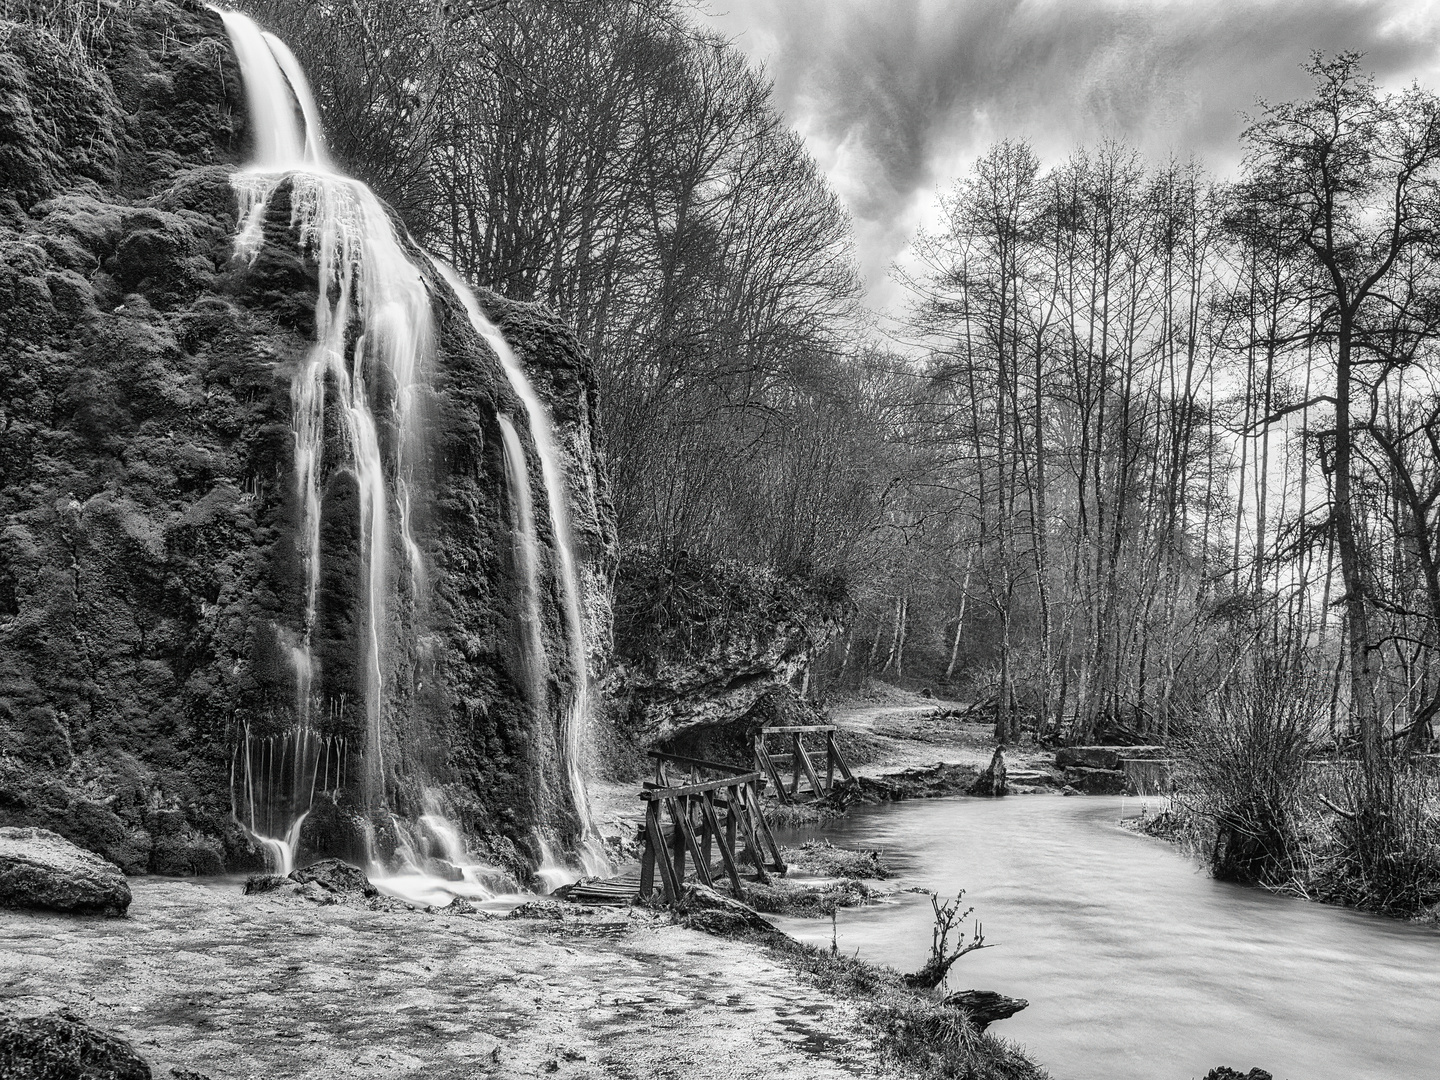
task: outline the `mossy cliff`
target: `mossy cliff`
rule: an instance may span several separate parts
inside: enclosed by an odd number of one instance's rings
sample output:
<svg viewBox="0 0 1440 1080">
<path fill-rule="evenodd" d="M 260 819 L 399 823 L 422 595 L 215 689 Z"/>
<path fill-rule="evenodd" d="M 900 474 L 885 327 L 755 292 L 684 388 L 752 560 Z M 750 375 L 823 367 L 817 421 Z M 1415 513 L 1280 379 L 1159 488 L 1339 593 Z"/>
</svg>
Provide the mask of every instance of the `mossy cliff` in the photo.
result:
<svg viewBox="0 0 1440 1080">
<path fill-rule="evenodd" d="M 295 673 L 287 652 L 304 608 L 291 423 L 290 378 L 312 343 L 316 276 L 291 230 L 286 190 L 272 199 L 261 255 L 249 266 L 231 258 L 238 210 L 230 179 L 251 145 L 240 77 L 217 15 L 194 3 L 101 0 L 67 22 L 54 6 L 1 1 L 0 100 L 0 823 L 47 826 L 135 872 L 190 873 L 259 865 L 260 852 L 232 818 L 232 775 L 247 730 L 257 740 L 295 724 Z M 387 658 L 385 707 L 396 722 L 384 762 L 387 809 L 408 816 L 436 796 L 472 835 L 513 842 L 533 856 L 536 830 L 573 838 L 574 803 L 557 762 L 558 708 L 534 710 L 521 690 L 516 574 L 498 413 L 524 417 L 499 365 L 447 289 L 429 277 L 440 337 L 423 404 L 427 427 L 418 531 L 430 582 L 423 599 L 393 580 L 385 609 L 396 648 Z M 608 641 L 607 581 L 616 548 L 606 480 L 596 447 L 589 363 L 571 332 L 549 312 L 486 295 L 481 299 L 550 398 L 575 497 L 572 513 L 596 653 Z M 325 735 L 358 747 L 364 739 L 362 674 L 356 670 L 363 604 L 355 480 L 338 452 L 325 479 L 319 628 L 315 639 Z M 355 843 L 355 795 L 344 789 L 306 831 L 315 849 Z M 542 607 L 547 654 L 564 657 L 565 627 L 554 573 L 546 571 Z M 569 693 L 567 668 L 552 664 L 551 702 Z M 535 500 L 541 543 L 551 540 L 543 499 Z"/>
</svg>

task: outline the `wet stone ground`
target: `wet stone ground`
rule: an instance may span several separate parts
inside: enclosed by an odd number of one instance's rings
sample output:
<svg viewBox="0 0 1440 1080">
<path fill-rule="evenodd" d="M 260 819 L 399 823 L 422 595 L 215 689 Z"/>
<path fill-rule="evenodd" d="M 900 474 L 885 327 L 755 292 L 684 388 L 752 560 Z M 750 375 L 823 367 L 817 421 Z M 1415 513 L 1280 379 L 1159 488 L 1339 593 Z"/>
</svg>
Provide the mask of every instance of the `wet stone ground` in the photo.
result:
<svg viewBox="0 0 1440 1080">
<path fill-rule="evenodd" d="M 63 1007 L 132 1041 L 160 1078 L 175 1067 L 200 1071 L 213 1080 L 296 1077 L 610 1077 L 645 1080 L 792 1076 L 810 1079 L 884 1075 L 868 1041 L 857 1032 L 853 1006 L 818 989 L 750 944 L 714 938 L 639 910 L 607 909 L 558 921 L 373 909 L 359 904 L 320 906 L 290 896 L 243 896 L 239 885 L 139 877 L 128 918 L 110 919 L 0 910 L 0 1011 L 29 1016 Z"/>
</svg>

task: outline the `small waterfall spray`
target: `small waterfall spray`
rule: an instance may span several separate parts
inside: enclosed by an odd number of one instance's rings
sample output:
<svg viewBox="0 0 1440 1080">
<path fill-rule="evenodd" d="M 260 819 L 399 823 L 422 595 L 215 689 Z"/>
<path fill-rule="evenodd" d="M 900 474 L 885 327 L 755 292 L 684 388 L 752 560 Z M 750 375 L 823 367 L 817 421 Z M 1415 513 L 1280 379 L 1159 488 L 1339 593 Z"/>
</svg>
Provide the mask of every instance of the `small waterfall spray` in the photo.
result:
<svg viewBox="0 0 1440 1080">
<path fill-rule="evenodd" d="M 384 207 L 365 184 L 335 173 L 328 158 L 316 104 L 298 60 L 283 43 L 242 14 L 219 10 L 241 66 L 255 141 L 253 162 L 231 179 L 241 203 L 235 257 L 254 263 L 263 243 L 265 220 L 275 193 L 289 183 L 291 226 L 318 268 L 314 344 L 291 383 L 295 478 L 301 517 L 298 545 L 305 581 L 302 639 L 290 645 L 296 684 L 296 727 L 261 746 L 247 733 L 232 775 L 232 799 L 239 819 L 273 855 L 278 868 L 293 864 L 302 824 L 318 793 L 344 791 L 349 775 L 347 743 L 321 732 L 312 641 L 319 613 L 324 479 L 337 468 L 325 461 L 327 415 L 332 418 L 358 498 L 365 585 L 365 632 L 357 662 L 364 673 L 366 736 L 358 761 L 370 812 L 381 812 L 386 802 L 386 676 L 396 647 L 387 624 L 386 599 L 392 574 L 392 513 L 410 594 L 418 610 L 426 601 L 425 558 L 415 535 L 413 499 L 423 434 L 418 401 L 434 339 L 430 291 Z M 524 404 L 541 465 L 563 595 L 575 691 L 562 719 L 562 754 L 591 867 L 599 857 L 579 763 L 582 725 L 588 709 L 588 680 L 580 593 L 571 540 L 565 484 L 547 411 L 500 332 L 488 321 L 470 289 L 446 265 L 434 265 L 463 301 L 472 323 L 497 353 L 511 385 Z M 501 417 L 515 525 L 527 681 L 537 709 L 545 712 L 546 663 L 539 611 L 538 560 L 525 450 L 509 418 Z M 496 870 L 464 855 L 464 844 L 432 795 L 417 827 L 394 818 L 404 874 L 469 883 L 475 895 L 504 883 Z M 390 432 L 393 493 L 387 488 L 385 432 Z"/>
</svg>

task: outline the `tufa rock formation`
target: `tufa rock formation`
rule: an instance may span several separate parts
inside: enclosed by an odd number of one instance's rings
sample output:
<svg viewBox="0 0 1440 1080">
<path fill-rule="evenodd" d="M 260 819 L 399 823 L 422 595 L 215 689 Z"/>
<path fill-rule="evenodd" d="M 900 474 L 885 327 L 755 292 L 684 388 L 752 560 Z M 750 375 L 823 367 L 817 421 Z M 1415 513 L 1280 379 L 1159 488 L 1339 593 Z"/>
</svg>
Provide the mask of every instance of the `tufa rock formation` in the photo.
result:
<svg viewBox="0 0 1440 1080">
<path fill-rule="evenodd" d="M 104 858 L 78 847 L 59 835 L 43 828 L 0 827 L 0 906 L 44 909 L 85 914 L 124 915 L 132 899 L 131 891 L 120 869 Z"/>
<path fill-rule="evenodd" d="M 621 746 L 657 746 L 710 760 L 744 763 L 752 760 L 751 736 L 763 723 L 824 723 L 822 717 L 797 697 L 810 663 L 841 632 L 848 604 L 841 588 L 830 582 L 780 574 L 744 564 L 708 562 L 682 551 L 664 559 L 651 550 L 626 550 L 618 568 L 615 601 L 615 662 L 603 685 L 610 703 L 609 724 Z"/>
<path fill-rule="evenodd" d="M 249 266 L 232 259 L 238 207 L 229 177 L 248 155 L 250 135 L 239 73 L 217 14 L 193 2 L 98 0 L 98 5 L 37 5 L 35 19 L 0 23 L 0 824 L 43 825 L 133 872 L 181 874 L 264 867 L 263 851 L 235 818 L 236 788 L 248 774 L 293 767 L 297 677 L 292 657 L 304 609 L 291 422 L 291 378 L 313 342 L 317 274 L 291 226 L 288 181 L 271 198 L 259 255 Z M 577 834 L 575 795 L 557 762 L 561 703 L 573 690 L 567 665 L 551 665 L 548 711 L 531 706 L 521 673 L 518 588 L 498 415 L 525 416 L 494 355 L 473 330 L 459 302 L 426 266 L 439 338 L 420 404 L 428 427 L 414 517 L 429 581 L 422 600 L 394 573 L 386 586 L 387 635 L 404 646 L 386 651 L 383 810 L 411 819 L 438 806 L 468 833 L 534 859 L 537 828 L 564 842 Z M 366 815 L 355 758 L 366 737 L 359 637 L 363 630 L 357 490 L 339 452 L 326 455 L 314 697 L 328 778 L 300 836 L 304 857 L 394 846 L 386 814 Z M 594 386 L 583 348 L 554 314 L 487 294 L 480 298 L 550 400 L 574 498 L 571 511 L 595 668 L 608 644 L 608 593 L 616 546 L 606 475 L 595 443 Z M 566 656 L 565 623 L 554 572 L 543 573 L 542 631 L 548 656 Z M 537 531 L 547 554 L 554 543 L 543 498 L 536 497 Z"/>
</svg>

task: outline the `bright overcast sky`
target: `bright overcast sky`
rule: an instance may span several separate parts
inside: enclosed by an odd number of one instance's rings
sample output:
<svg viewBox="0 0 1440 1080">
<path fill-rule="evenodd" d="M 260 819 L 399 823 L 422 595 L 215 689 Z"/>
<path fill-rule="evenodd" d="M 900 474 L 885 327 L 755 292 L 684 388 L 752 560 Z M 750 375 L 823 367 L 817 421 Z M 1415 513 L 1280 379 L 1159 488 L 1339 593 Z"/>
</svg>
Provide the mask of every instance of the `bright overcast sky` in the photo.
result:
<svg viewBox="0 0 1440 1080">
<path fill-rule="evenodd" d="M 1028 138 L 1046 165 L 1060 160 L 1075 146 L 1114 135 L 1154 157 L 1195 152 L 1222 173 L 1238 158 L 1237 136 L 1257 98 L 1280 100 L 1304 95 L 1309 82 L 1299 67 L 1311 51 L 1359 50 L 1382 82 L 1440 86 L 1440 2 L 1409 0 L 1097 0 L 707 0 L 708 22 L 764 66 L 776 83 L 779 101 L 849 207 L 873 304 L 887 309 L 898 299 L 884 274 L 933 207 L 936 193 L 965 173 L 979 150 L 1003 136 Z"/>
</svg>

